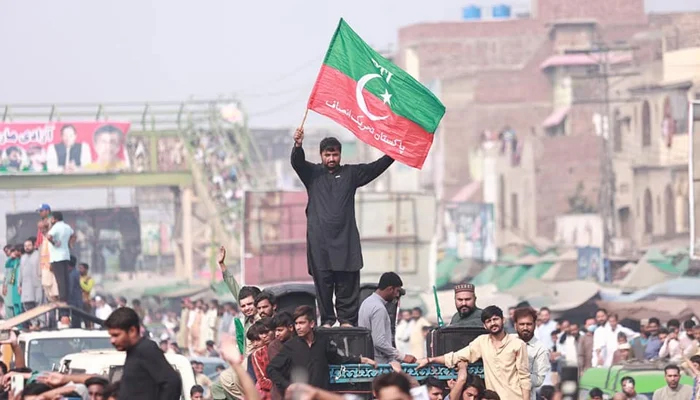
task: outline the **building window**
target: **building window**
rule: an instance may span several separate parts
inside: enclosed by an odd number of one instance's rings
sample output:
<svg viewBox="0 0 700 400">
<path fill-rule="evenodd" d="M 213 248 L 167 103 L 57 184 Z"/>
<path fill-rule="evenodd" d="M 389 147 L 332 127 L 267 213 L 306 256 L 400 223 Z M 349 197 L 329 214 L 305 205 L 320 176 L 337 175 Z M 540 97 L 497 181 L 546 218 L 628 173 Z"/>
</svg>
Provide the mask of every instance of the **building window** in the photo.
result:
<svg viewBox="0 0 700 400">
<path fill-rule="evenodd" d="M 666 186 L 665 192 L 666 212 L 665 219 L 666 217 L 666 234 L 672 235 L 676 233 L 676 221 L 675 202 L 675 198 L 670 184 Z"/>
<path fill-rule="evenodd" d="M 645 100 L 642 107 L 641 117 L 642 139 L 642 146 L 647 147 L 651 145 L 651 111 L 650 107 L 649 102 Z"/>
<path fill-rule="evenodd" d="M 653 209 L 654 211 L 652 195 L 649 189 L 646 189 L 644 195 L 644 232 L 648 234 L 653 233 Z"/>
<path fill-rule="evenodd" d="M 506 203 L 506 194 L 504 174 L 501 174 L 499 180 L 499 220 L 500 226 L 503 230 L 506 226 L 506 217 L 505 212 L 506 206 L 505 201 Z"/>
<path fill-rule="evenodd" d="M 517 193 L 512 193 L 511 196 L 511 227 L 516 229 L 519 227 L 518 202 L 518 197 Z"/>
</svg>

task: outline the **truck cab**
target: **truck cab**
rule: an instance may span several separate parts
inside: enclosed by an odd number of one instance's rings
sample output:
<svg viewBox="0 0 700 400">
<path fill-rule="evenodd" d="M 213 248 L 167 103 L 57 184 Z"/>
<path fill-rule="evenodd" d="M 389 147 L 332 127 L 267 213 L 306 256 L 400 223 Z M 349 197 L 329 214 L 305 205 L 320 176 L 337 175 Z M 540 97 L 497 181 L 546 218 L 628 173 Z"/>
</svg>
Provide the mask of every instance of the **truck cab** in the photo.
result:
<svg viewBox="0 0 700 400">
<path fill-rule="evenodd" d="M 113 349 L 108 332 L 103 330 L 64 329 L 57 330 L 30 332 L 24 332 L 19 335 L 18 342 L 23 352 L 28 367 L 37 371 L 50 371 L 59 367 L 60 360 L 67 355 L 88 350 Z"/>
<path fill-rule="evenodd" d="M 114 350 L 89 350 L 78 353 L 65 355 L 60 361 L 60 365 L 68 367 L 66 373 L 73 374 L 96 374 L 106 377 L 111 383 L 121 379 L 126 358 L 126 353 Z M 185 356 L 166 353 L 165 358 L 181 376 L 182 384 L 182 391 L 181 399 L 190 400 L 190 390 L 195 384 L 195 376 L 189 360 Z"/>
</svg>

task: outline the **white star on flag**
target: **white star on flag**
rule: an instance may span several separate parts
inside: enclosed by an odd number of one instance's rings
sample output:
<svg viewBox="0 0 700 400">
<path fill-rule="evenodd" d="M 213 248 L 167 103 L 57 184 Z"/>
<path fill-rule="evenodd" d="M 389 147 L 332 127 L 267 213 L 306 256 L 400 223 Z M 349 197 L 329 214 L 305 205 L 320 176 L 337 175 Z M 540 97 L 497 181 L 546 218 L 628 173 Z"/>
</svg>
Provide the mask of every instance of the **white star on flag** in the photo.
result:
<svg viewBox="0 0 700 400">
<path fill-rule="evenodd" d="M 392 96 L 385 88 L 385 92 L 381 96 L 384 103 L 387 104 L 391 105 L 391 104 L 390 100 Z"/>
</svg>

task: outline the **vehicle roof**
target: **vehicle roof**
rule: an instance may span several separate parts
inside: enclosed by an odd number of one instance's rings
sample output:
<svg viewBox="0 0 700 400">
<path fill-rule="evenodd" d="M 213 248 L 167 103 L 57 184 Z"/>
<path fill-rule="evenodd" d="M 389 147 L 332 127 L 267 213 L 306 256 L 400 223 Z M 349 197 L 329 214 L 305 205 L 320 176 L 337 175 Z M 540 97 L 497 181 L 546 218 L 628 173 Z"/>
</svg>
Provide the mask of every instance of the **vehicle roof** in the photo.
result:
<svg viewBox="0 0 700 400">
<path fill-rule="evenodd" d="M 617 365 L 609 368 L 601 367 L 591 368 L 585 371 L 580 380 L 580 387 L 586 389 L 597 387 L 606 392 L 616 391 L 621 389 L 621 379 L 627 375 L 635 379 L 635 385 L 638 392 L 643 393 L 651 389 L 662 387 L 665 383 L 663 368 L 659 368 L 657 363 L 639 363 L 637 364 Z M 693 381 L 691 377 L 683 374 L 681 377 L 681 383 L 693 385 Z"/>
<path fill-rule="evenodd" d="M 198 356 L 189 357 L 190 362 L 191 361 L 196 361 L 204 363 L 221 363 L 226 364 L 226 363 L 222 358 L 218 357 L 210 357 Z"/>
<path fill-rule="evenodd" d="M 82 338 L 109 338 L 108 332 L 103 330 L 68 329 L 64 329 L 62 330 L 39 331 L 35 332 L 26 332 L 20 333 L 18 340 L 24 340 L 26 341 L 38 339 L 59 338 L 73 338 L 77 337 Z"/>
<path fill-rule="evenodd" d="M 126 356 L 126 352 L 114 350 L 115 349 L 107 349 L 103 350 L 88 350 L 78 353 L 67 354 L 64 358 L 76 361 L 80 359 L 89 358 L 93 359 L 98 358 L 102 360 L 111 360 L 111 362 L 124 362 Z M 181 363 L 189 363 L 186 357 L 178 354 L 165 353 L 166 360 L 174 364 Z"/>
</svg>

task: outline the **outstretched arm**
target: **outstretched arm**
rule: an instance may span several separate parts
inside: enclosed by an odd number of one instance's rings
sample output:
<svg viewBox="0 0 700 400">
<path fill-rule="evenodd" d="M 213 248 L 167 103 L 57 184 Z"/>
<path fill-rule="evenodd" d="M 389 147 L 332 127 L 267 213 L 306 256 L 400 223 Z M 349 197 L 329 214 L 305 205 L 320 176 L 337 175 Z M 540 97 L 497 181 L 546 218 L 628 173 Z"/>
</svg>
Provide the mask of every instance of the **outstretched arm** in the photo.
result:
<svg viewBox="0 0 700 400">
<path fill-rule="evenodd" d="M 361 187 L 367 185 L 383 173 L 394 161 L 391 157 L 385 155 L 372 163 L 364 164 L 359 164 L 355 166 L 356 171 L 355 176 L 355 181 L 356 187 Z"/>
</svg>

